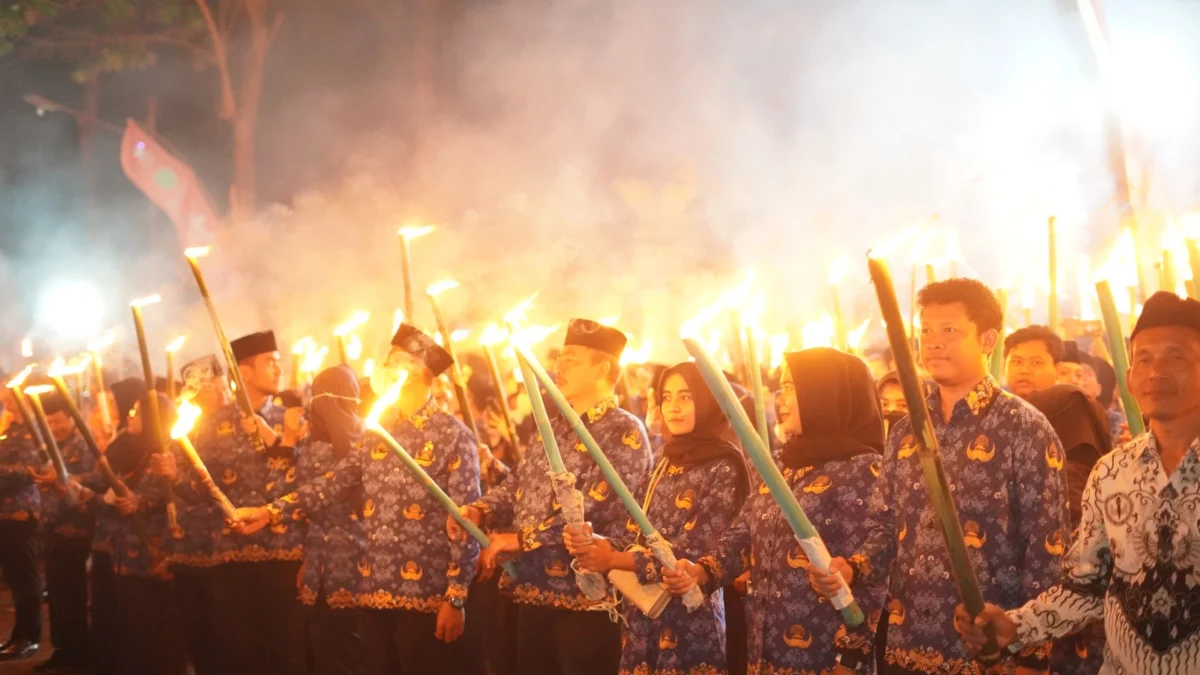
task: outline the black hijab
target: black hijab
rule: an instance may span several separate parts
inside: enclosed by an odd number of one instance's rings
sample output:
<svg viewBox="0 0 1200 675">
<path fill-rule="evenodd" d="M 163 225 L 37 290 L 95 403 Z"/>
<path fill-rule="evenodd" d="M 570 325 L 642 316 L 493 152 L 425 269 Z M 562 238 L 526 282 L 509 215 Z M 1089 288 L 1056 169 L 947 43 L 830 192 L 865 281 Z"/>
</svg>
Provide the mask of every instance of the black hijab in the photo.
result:
<svg viewBox="0 0 1200 675">
<path fill-rule="evenodd" d="M 1091 357 L 1089 362 L 1101 387 L 1101 391 L 1097 399 L 1100 404 L 1106 409 L 1112 407 L 1117 384 L 1116 372 L 1113 367 L 1108 362 L 1101 358 Z"/>
<path fill-rule="evenodd" d="M 314 440 L 330 443 L 337 457 L 344 457 L 361 437 L 363 430 L 363 420 L 358 413 L 360 390 L 356 375 L 348 365 L 337 365 L 323 371 L 314 378 L 312 385 L 311 414 L 312 412 L 311 433 Z"/>
<path fill-rule="evenodd" d="M 882 454 L 885 442 L 883 417 L 877 388 L 866 364 L 856 357 L 831 348 L 822 347 L 786 353 L 785 360 L 795 386 L 802 433 L 787 440 L 782 449 L 782 461 L 791 469 L 832 461 L 842 461 L 861 454 Z"/>
<path fill-rule="evenodd" d="M 1025 400 L 1044 414 L 1058 436 L 1065 451 L 1070 455 L 1075 449 L 1087 446 L 1096 451 L 1099 457 L 1113 450 L 1108 417 L 1103 406 L 1075 385 L 1058 384 L 1029 395 Z"/>
<path fill-rule="evenodd" d="M 143 417 L 141 431 L 135 434 L 127 430 L 118 435 L 105 453 L 114 472 L 129 479 L 134 482 L 141 477 L 148 465 L 151 454 L 159 452 L 162 446 L 155 442 L 150 432 L 148 420 Z M 169 433 L 176 421 L 176 409 L 174 403 L 164 394 L 158 391 L 159 426 L 163 439 L 169 439 Z M 139 415 L 144 416 L 149 415 L 148 396 L 143 387 L 143 393 L 140 398 L 135 400 Z"/>
<path fill-rule="evenodd" d="M 686 467 L 696 466 L 718 459 L 727 459 L 734 465 L 738 478 L 736 504 L 743 502 L 749 490 L 748 469 L 741 448 L 730 439 L 735 438 L 730 424 L 704 380 L 697 366 L 691 362 L 684 362 L 661 371 L 656 388 L 661 413 L 663 386 L 671 375 L 679 374 L 686 382 L 695 407 L 695 427 L 690 433 L 669 436 L 663 447 L 664 455 L 674 464 Z"/>
</svg>

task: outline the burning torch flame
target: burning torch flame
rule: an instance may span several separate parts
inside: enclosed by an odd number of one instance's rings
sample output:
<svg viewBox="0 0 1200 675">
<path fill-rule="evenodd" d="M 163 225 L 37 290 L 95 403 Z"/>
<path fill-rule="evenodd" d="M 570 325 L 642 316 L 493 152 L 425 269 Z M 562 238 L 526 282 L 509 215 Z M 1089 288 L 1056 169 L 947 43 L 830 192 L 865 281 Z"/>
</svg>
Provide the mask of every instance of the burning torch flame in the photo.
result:
<svg viewBox="0 0 1200 675">
<path fill-rule="evenodd" d="M 375 359 L 367 359 L 363 365 L 363 376 L 369 378 L 372 376 L 375 370 Z"/>
<path fill-rule="evenodd" d="M 1108 258 L 1096 273 L 1098 280 L 1108 279 L 1114 287 L 1125 288 L 1134 288 L 1138 287 L 1136 248 L 1135 237 L 1130 229 L 1125 228 L 1118 237 L 1110 253 Z"/>
<path fill-rule="evenodd" d="M 465 340 L 469 335 L 470 331 L 467 329 L 460 329 L 454 330 L 451 334 L 451 341 L 456 343 Z"/>
<path fill-rule="evenodd" d="M 457 289 L 460 285 L 458 281 L 448 279 L 435 282 L 426 288 L 426 292 L 430 297 L 436 297 L 448 290 Z"/>
<path fill-rule="evenodd" d="M 177 420 L 170 432 L 170 437 L 176 440 L 181 439 L 189 433 L 201 415 L 202 411 L 200 407 L 187 399 L 182 399 L 177 408 Z"/>
<path fill-rule="evenodd" d="M 74 360 L 68 365 L 66 361 L 61 357 L 56 358 L 52 363 L 48 371 L 48 375 L 52 377 L 62 377 L 70 375 L 74 375 L 84 372 L 90 364 L 91 360 L 90 354 L 82 358 Z"/>
<path fill-rule="evenodd" d="M 297 341 L 292 348 L 292 353 L 296 355 L 303 355 L 309 352 L 309 350 L 315 348 L 315 343 L 311 337 L 307 336 Z"/>
<path fill-rule="evenodd" d="M 1080 320 L 1085 321 L 1095 320 L 1095 315 L 1092 304 L 1093 292 L 1092 273 L 1089 259 L 1087 255 L 1078 255 L 1077 278 L 1080 308 Z"/>
<path fill-rule="evenodd" d="M 681 326 L 680 333 L 681 337 L 686 338 L 696 337 L 702 327 L 713 319 L 722 311 L 736 306 L 743 301 L 745 297 L 751 290 L 755 275 L 755 270 L 750 267 L 745 281 L 725 294 L 714 303 L 704 308 Z"/>
<path fill-rule="evenodd" d="M 361 340 L 357 334 L 352 334 L 347 342 L 346 349 L 347 357 L 351 360 L 357 360 L 361 357 L 362 351 L 362 344 Z"/>
<path fill-rule="evenodd" d="M 169 353 L 176 353 L 180 349 L 187 339 L 186 336 L 179 336 L 173 340 L 165 347 L 165 351 Z"/>
<path fill-rule="evenodd" d="M 209 254 L 211 247 L 207 246 L 195 247 L 185 249 L 184 252 L 185 257 L 193 259 L 203 257 Z"/>
<path fill-rule="evenodd" d="M 406 371 L 399 371 L 397 380 L 388 391 L 383 394 L 374 405 L 371 410 L 365 421 L 365 425 L 369 428 L 379 428 L 379 419 L 386 410 L 398 401 L 408 375 Z"/>
<path fill-rule="evenodd" d="M 768 341 L 770 352 L 770 368 L 773 370 L 779 367 L 783 360 L 783 356 L 787 349 L 790 338 L 788 334 L 783 333 L 773 334 L 768 337 Z"/>
<path fill-rule="evenodd" d="M 548 326 L 537 325 L 525 326 L 521 325 L 526 318 L 528 312 L 532 307 L 537 294 L 534 294 L 505 314 L 504 319 L 513 332 L 507 336 L 509 341 L 527 348 L 546 339 L 560 328 L 561 324 L 556 324 Z M 510 347 L 503 352 L 505 357 L 516 357 Z"/>
<path fill-rule="evenodd" d="M 88 345 L 88 350 L 94 352 L 102 351 L 110 347 L 115 342 L 115 331 L 110 329 L 101 338 L 101 339 Z"/>
<path fill-rule="evenodd" d="M 842 256 L 834 261 L 830 268 L 829 279 L 830 286 L 838 286 L 844 282 L 849 272 L 850 260 L 849 256 Z"/>
<path fill-rule="evenodd" d="M 492 346 L 505 340 L 508 336 L 508 331 L 500 327 L 495 323 L 491 323 L 486 326 L 479 340 L 480 344 L 486 346 Z"/>
<path fill-rule="evenodd" d="M 131 307 L 140 307 L 152 304 L 160 303 L 162 299 L 159 294 L 153 294 L 153 295 L 135 299 L 130 304 Z"/>
<path fill-rule="evenodd" d="M 835 322 L 829 314 L 824 314 L 819 319 L 803 324 L 801 331 L 801 337 L 803 348 L 824 347 L 829 347 L 833 346 L 836 331 Z"/>
<path fill-rule="evenodd" d="M 407 226 L 399 228 L 397 234 L 409 241 L 428 234 L 434 231 L 437 228 L 433 226 Z"/>
<path fill-rule="evenodd" d="M 365 311 L 356 311 L 349 320 L 335 328 L 334 335 L 338 337 L 346 336 L 352 331 L 366 323 L 370 316 L 370 313 Z"/>
<path fill-rule="evenodd" d="M 27 337 L 22 340 L 21 345 L 21 356 L 24 358 L 31 358 L 33 353 L 32 342 L 31 338 Z"/>
<path fill-rule="evenodd" d="M 24 394 L 32 396 L 38 396 L 50 393 L 54 391 L 54 387 L 50 385 L 34 385 L 36 386 L 31 386 L 24 389 Z"/>
<path fill-rule="evenodd" d="M 21 387 L 26 379 L 31 373 L 37 364 L 35 363 L 31 363 L 5 384 L 6 388 L 17 388 Z"/>
<path fill-rule="evenodd" d="M 648 363 L 651 359 L 653 345 L 651 340 L 644 340 L 637 350 L 627 348 L 623 351 L 619 361 L 620 365 L 623 366 Z"/>
<path fill-rule="evenodd" d="M 301 366 L 301 371 L 307 373 L 312 373 L 317 372 L 320 368 L 329 351 L 328 347 L 324 346 L 317 348 L 315 344 L 310 342 L 305 354 L 303 362 Z"/>
<path fill-rule="evenodd" d="M 846 339 L 848 347 L 853 350 L 858 350 L 861 346 L 871 321 L 870 317 L 857 327 L 851 330 L 847 335 Z"/>
<path fill-rule="evenodd" d="M 404 323 L 405 317 L 403 309 L 396 309 L 394 313 L 392 329 L 393 336 L 398 330 L 400 326 Z"/>
<path fill-rule="evenodd" d="M 618 314 L 616 315 L 608 316 L 598 319 L 597 322 L 598 323 L 605 326 L 613 327 L 617 322 L 622 315 Z"/>
</svg>

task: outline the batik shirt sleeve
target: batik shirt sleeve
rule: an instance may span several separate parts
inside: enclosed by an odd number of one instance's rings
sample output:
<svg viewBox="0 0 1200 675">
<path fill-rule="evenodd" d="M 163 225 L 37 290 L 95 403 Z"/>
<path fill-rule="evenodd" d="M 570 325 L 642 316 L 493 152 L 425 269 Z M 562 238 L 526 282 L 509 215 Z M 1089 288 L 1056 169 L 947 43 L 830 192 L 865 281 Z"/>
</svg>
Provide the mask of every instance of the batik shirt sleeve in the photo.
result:
<svg viewBox="0 0 1200 675">
<path fill-rule="evenodd" d="M 0 439 L 0 520 L 13 520 L 22 521 L 37 518 L 41 510 L 41 495 L 28 469 L 41 464 L 37 447 L 27 427 L 21 424 L 12 423 Z"/>
<path fill-rule="evenodd" d="M 523 473 L 528 475 L 532 464 L 536 461 L 536 456 L 527 456 L 511 477 L 491 486 L 486 494 L 479 499 L 469 504 L 479 510 L 482 516 L 482 526 L 491 529 L 503 529 L 511 526 L 513 522 L 515 505 L 514 492 L 519 484 L 518 475 Z M 541 452 L 540 435 L 529 445 L 529 453 Z"/>
<path fill-rule="evenodd" d="M 445 491 L 455 504 L 471 504 L 481 497 L 480 470 L 477 445 L 473 435 L 464 425 L 453 425 L 451 434 L 454 439 L 451 452 L 455 453 L 446 466 Z M 480 545 L 474 538 L 467 536 L 464 541 L 451 540 L 446 593 L 447 597 L 466 597 L 468 585 L 475 575 L 480 552 Z"/>
<path fill-rule="evenodd" d="M 280 497 L 266 506 L 271 513 L 273 522 L 299 521 L 304 520 L 309 512 L 316 513 L 339 503 L 345 495 L 354 489 L 362 486 L 362 463 L 365 450 L 357 446 L 338 461 L 332 468 L 309 481 L 302 482 L 295 490 Z"/>
<path fill-rule="evenodd" d="M 854 572 L 854 585 L 861 583 L 878 583 L 887 579 L 889 568 L 896 554 L 897 544 L 892 482 L 894 477 L 900 441 L 912 432 L 909 418 L 905 418 L 894 425 L 887 442 L 885 456 L 873 465 L 874 485 L 870 492 L 865 523 L 866 541 L 858 551 L 849 557 L 848 561 Z"/>
<path fill-rule="evenodd" d="M 763 499 L 759 489 L 766 487 L 760 480 L 757 486 L 752 487 L 752 491 L 742 508 L 711 551 L 700 553 L 696 560 L 705 570 L 709 580 L 703 589 L 706 594 L 710 594 L 729 585 L 739 576 L 751 568 L 751 519 L 769 505 Z M 765 499 L 770 500 L 769 494 Z"/>
</svg>

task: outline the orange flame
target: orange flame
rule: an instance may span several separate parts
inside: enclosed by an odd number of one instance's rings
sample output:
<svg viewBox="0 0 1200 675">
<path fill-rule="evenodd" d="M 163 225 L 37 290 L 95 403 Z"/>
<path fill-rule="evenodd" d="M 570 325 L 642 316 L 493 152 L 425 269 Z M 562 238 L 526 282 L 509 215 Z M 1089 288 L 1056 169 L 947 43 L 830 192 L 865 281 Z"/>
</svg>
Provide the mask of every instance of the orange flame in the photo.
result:
<svg viewBox="0 0 1200 675">
<path fill-rule="evenodd" d="M 181 399 L 177 409 L 177 420 L 170 432 L 171 439 L 179 440 L 185 436 L 190 432 L 201 415 L 202 411 L 200 407 L 192 402 L 188 399 Z"/>
<path fill-rule="evenodd" d="M 115 331 L 110 329 L 101 338 L 101 339 L 88 345 L 88 350 L 94 352 L 102 351 L 112 346 L 115 340 Z"/>
<path fill-rule="evenodd" d="M 458 288 L 460 286 L 459 282 L 451 279 L 446 279 L 435 282 L 426 288 L 426 293 L 431 297 L 436 297 L 446 291 Z"/>
<path fill-rule="evenodd" d="M 715 318 L 719 313 L 727 309 L 735 307 L 750 293 L 755 278 L 755 270 L 750 267 L 745 281 L 729 291 L 712 304 L 702 309 L 695 315 L 684 323 L 679 330 L 682 338 L 690 338 L 698 336 L 700 329 Z"/>
<path fill-rule="evenodd" d="M 21 342 L 21 356 L 24 358 L 31 358 L 33 353 L 32 341 L 30 337 L 25 337 Z"/>
<path fill-rule="evenodd" d="M 437 227 L 433 226 L 404 226 L 399 229 L 397 234 L 409 241 L 428 234 L 434 231 Z"/>
<path fill-rule="evenodd" d="M 347 357 L 351 360 L 357 360 L 361 357 L 362 351 L 362 344 L 361 340 L 357 334 L 352 334 L 347 341 L 346 350 Z"/>
<path fill-rule="evenodd" d="M 470 332 L 468 329 L 457 329 L 452 332 L 450 337 L 452 342 L 456 342 L 455 343 L 464 341 L 469 336 Z"/>
<path fill-rule="evenodd" d="M 783 356 L 787 349 L 790 339 L 789 335 L 785 333 L 772 334 L 768 338 L 768 342 L 770 353 L 769 363 L 772 370 L 779 367 L 783 361 Z"/>
<path fill-rule="evenodd" d="M 334 335 L 338 337 L 346 336 L 351 332 L 366 323 L 370 317 L 370 313 L 365 311 L 355 311 L 350 319 L 335 328 Z"/>
<path fill-rule="evenodd" d="M 848 275 L 850 264 L 850 256 L 843 256 L 836 259 L 830 267 L 829 282 L 830 286 L 837 286 L 843 283 Z"/>
<path fill-rule="evenodd" d="M 861 348 L 864 337 L 870 325 L 871 319 L 869 318 L 855 328 L 849 331 L 846 337 L 847 346 L 853 350 L 857 350 Z"/>
<path fill-rule="evenodd" d="M 24 388 L 24 394 L 32 396 L 41 396 L 39 395 L 50 393 L 54 391 L 54 387 L 50 385 L 46 385 L 36 385 Z"/>
<path fill-rule="evenodd" d="M 408 375 L 406 371 L 399 371 L 397 380 L 375 403 L 365 421 L 365 424 L 368 428 L 379 429 L 379 419 L 386 410 L 398 401 Z"/>
<path fill-rule="evenodd" d="M 650 362 L 653 348 L 653 342 L 647 339 L 643 341 L 637 349 L 626 348 L 622 353 L 619 362 L 621 366 L 636 364 L 644 364 Z"/>
<path fill-rule="evenodd" d="M 363 365 L 363 376 L 368 378 L 372 376 L 375 370 L 375 359 L 367 359 Z"/>
<path fill-rule="evenodd" d="M 618 314 L 604 317 L 597 320 L 597 323 L 607 326 L 612 327 L 618 322 L 622 315 Z"/>
<path fill-rule="evenodd" d="M 305 355 L 310 349 L 315 348 L 315 343 L 310 336 L 303 337 L 294 344 L 292 348 L 292 353 L 296 355 Z"/>
<path fill-rule="evenodd" d="M 318 348 L 314 342 L 310 342 L 306 349 L 305 356 L 301 366 L 301 371 L 307 373 L 313 373 L 318 371 L 327 355 L 329 350 L 328 346 L 322 346 Z"/>
<path fill-rule="evenodd" d="M 179 336 L 173 340 L 165 347 L 165 351 L 169 353 L 176 353 L 186 341 L 186 336 Z"/>
<path fill-rule="evenodd" d="M 52 363 L 48 371 L 48 375 L 52 377 L 64 377 L 70 375 L 75 375 L 86 371 L 91 361 L 91 356 L 88 355 L 74 360 L 68 365 L 66 361 L 61 357 L 56 358 Z"/>
<path fill-rule="evenodd" d="M 38 364 L 35 363 L 31 363 L 5 384 L 6 388 L 18 388 L 22 386 L 24 382 Z"/>
<path fill-rule="evenodd" d="M 404 310 L 399 308 L 394 311 L 393 319 L 392 332 L 393 336 L 398 330 L 400 326 L 404 323 L 405 317 Z"/>
<path fill-rule="evenodd" d="M 211 247 L 209 246 L 204 246 L 200 247 L 192 247 L 184 250 L 184 254 L 186 258 L 194 259 L 206 256 L 210 253 Z"/>
<path fill-rule="evenodd" d="M 480 344 L 486 346 L 492 346 L 505 340 L 508 336 L 508 331 L 502 328 L 497 323 L 490 323 L 484 329 L 479 340 Z"/>
<path fill-rule="evenodd" d="M 141 307 L 153 304 L 159 303 L 163 300 L 159 294 L 154 294 L 152 295 L 135 299 L 130 304 L 131 307 Z"/>
<path fill-rule="evenodd" d="M 804 324 L 801 329 L 801 339 L 803 348 L 824 347 L 830 347 L 834 346 L 836 330 L 834 319 L 827 312 L 817 319 Z"/>
</svg>

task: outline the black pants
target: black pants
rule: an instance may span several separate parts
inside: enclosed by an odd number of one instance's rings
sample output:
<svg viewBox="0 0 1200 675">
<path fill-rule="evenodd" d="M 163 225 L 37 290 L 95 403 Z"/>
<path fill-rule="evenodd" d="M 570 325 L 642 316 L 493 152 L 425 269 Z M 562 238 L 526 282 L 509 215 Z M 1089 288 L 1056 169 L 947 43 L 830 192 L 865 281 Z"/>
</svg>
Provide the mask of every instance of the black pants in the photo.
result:
<svg viewBox="0 0 1200 675">
<path fill-rule="evenodd" d="M 0 521 L 0 571 L 13 596 L 15 622 L 10 639 L 40 642 L 41 633 L 42 584 L 38 566 L 40 554 L 40 542 L 36 525 L 33 521 Z"/>
<path fill-rule="evenodd" d="M 145 577 L 117 575 L 114 580 L 117 602 L 117 615 L 122 675 L 185 675 L 187 658 L 170 581 Z"/>
<path fill-rule="evenodd" d="M 174 597 L 180 620 L 180 630 L 196 675 L 222 675 L 228 671 L 222 661 L 221 646 L 216 632 L 219 620 L 216 610 L 216 575 L 213 568 L 206 568 L 177 565 L 172 568 Z"/>
<path fill-rule="evenodd" d="M 726 624 L 727 628 L 726 635 L 727 666 L 730 675 L 746 675 L 748 658 L 746 621 L 744 597 L 738 593 L 732 584 L 723 589 Z"/>
<path fill-rule="evenodd" d="M 576 611 L 521 605 L 519 609 L 518 628 L 518 672 L 524 675 L 615 675 L 619 668 L 621 652 L 619 625 L 611 620 L 606 612 Z"/>
<path fill-rule="evenodd" d="M 61 536 L 52 533 L 45 536 L 45 563 L 49 610 L 51 642 L 58 657 L 68 663 L 85 666 L 89 660 L 88 601 L 88 576 L 87 565 L 91 550 L 91 540 L 86 538 Z"/>
<path fill-rule="evenodd" d="M 511 598 L 499 589 L 498 583 L 500 575 L 495 573 L 488 583 L 486 592 L 489 600 L 489 618 L 487 640 L 488 666 L 493 675 L 519 675 L 517 668 L 517 637 L 518 607 Z"/>
<path fill-rule="evenodd" d="M 446 643 L 436 639 L 436 614 L 406 610 L 364 610 L 362 621 L 365 675 L 483 675 L 482 658 L 484 646 L 478 626 L 486 624 L 486 615 L 473 618 L 468 610 L 463 636 L 454 642 Z"/>
<path fill-rule="evenodd" d="M 93 552 L 92 560 L 91 615 L 92 634 L 91 675 L 119 675 L 121 671 L 120 660 L 120 630 L 115 576 L 111 558 L 108 553 Z"/>
<path fill-rule="evenodd" d="M 363 650 L 360 632 L 361 610 L 356 608 L 336 609 L 328 607 L 323 591 L 313 606 L 307 608 L 309 644 L 312 658 L 310 673 L 314 675 L 363 675 Z"/>
<path fill-rule="evenodd" d="M 219 642 L 229 661 L 226 672 L 230 675 L 292 675 L 305 672 L 307 666 L 305 632 L 305 615 L 297 597 L 297 577 L 301 562 L 272 561 L 251 563 L 228 563 L 214 568 L 216 591 L 215 595 Z"/>
</svg>

